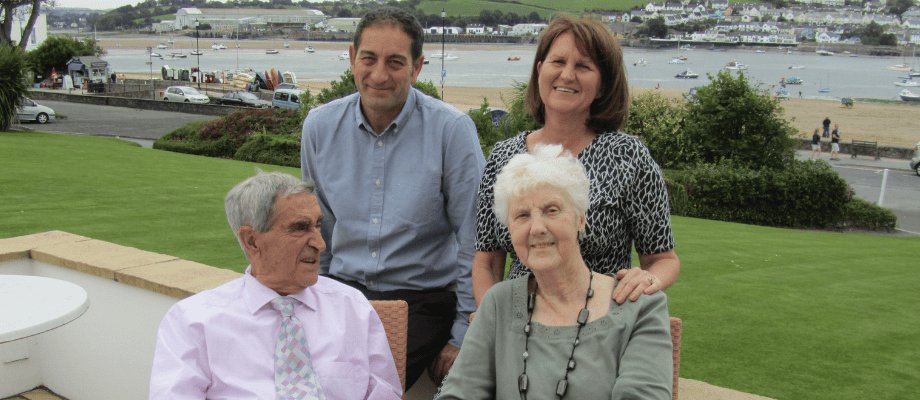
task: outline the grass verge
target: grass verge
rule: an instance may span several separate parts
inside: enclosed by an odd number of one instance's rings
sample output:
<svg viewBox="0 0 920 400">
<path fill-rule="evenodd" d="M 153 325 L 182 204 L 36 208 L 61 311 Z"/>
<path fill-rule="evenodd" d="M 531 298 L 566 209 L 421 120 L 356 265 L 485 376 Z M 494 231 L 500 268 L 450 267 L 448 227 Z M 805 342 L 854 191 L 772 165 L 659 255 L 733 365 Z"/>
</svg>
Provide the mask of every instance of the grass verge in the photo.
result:
<svg viewBox="0 0 920 400">
<path fill-rule="evenodd" d="M 920 377 L 920 346 L 915 345 L 920 316 L 916 309 L 916 288 L 920 286 L 920 271 L 913 267 L 920 248 L 920 238 L 862 235 L 783 229 L 674 217 L 673 227 L 683 268 L 678 282 L 668 291 L 670 312 L 684 321 L 681 376 L 777 399 L 901 399 L 914 397 Z M 254 174 L 254 167 L 299 175 L 299 169 L 187 155 L 135 147 L 117 139 L 21 132 L 0 134 L 0 238 L 53 230 L 60 230 L 241 272 L 247 263 L 225 221 L 222 198 L 233 185 Z"/>
</svg>

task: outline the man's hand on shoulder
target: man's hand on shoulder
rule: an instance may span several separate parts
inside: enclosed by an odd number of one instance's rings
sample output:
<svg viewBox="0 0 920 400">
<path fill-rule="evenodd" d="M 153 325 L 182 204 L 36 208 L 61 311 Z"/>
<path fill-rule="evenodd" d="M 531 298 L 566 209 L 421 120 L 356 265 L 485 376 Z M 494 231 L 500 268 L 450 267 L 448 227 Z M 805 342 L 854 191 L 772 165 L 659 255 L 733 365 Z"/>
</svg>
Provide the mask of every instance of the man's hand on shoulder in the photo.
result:
<svg viewBox="0 0 920 400">
<path fill-rule="evenodd" d="M 440 386 L 441 383 L 454 362 L 459 353 L 460 349 L 448 343 L 434 360 L 432 364 L 428 369 L 430 379 L 434 382 L 436 386 Z"/>
</svg>

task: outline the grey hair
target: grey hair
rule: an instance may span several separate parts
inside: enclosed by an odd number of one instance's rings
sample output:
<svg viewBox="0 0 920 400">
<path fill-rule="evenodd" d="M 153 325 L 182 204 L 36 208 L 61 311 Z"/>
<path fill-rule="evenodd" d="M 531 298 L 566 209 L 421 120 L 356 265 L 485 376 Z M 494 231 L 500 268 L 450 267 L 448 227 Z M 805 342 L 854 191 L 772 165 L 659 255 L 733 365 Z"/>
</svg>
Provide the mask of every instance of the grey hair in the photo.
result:
<svg viewBox="0 0 920 400">
<path fill-rule="evenodd" d="M 568 199 L 579 217 L 584 216 L 589 205 L 589 189 L 590 183 L 582 163 L 569 152 L 563 153 L 562 145 L 554 144 L 537 144 L 532 154 L 526 153 L 515 155 L 501 171 L 498 175 L 494 187 L 494 211 L 498 220 L 507 227 L 509 207 L 512 201 L 542 186 L 547 186 L 560 190 Z"/>
<path fill-rule="evenodd" d="M 257 174 L 234 186 L 225 197 L 225 209 L 228 222 L 239 242 L 239 231 L 242 226 L 250 226 L 258 232 L 266 232 L 271 229 L 276 217 L 275 210 L 275 203 L 278 198 L 304 193 L 315 194 L 316 184 L 311 180 L 304 181 L 289 174 L 278 172 L 263 172 L 257 168 Z"/>
<path fill-rule="evenodd" d="M 401 9 L 392 7 L 382 7 L 371 11 L 364 15 L 357 26 L 353 41 L 353 45 L 356 51 L 360 49 L 364 31 L 365 29 L 378 26 L 396 26 L 409 36 L 411 40 L 410 51 L 413 62 L 417 61 L 422 54 L 422 49 L 424 42 L 424 31 L 419 21 L 411 14 Z"/>
</svg>

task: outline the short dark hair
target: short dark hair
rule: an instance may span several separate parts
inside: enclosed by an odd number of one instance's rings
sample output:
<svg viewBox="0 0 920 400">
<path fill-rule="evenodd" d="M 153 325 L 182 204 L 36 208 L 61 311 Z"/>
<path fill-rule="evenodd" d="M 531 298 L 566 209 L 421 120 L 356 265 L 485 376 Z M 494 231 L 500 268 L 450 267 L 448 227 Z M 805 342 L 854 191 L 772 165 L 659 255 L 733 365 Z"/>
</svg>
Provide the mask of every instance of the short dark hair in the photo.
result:
<svg viewBox="0 0 920 400">
<path fill-rule="evenodd" d="M 409 36 L 412 42 L 410 50 L 411 51 L 412 61 L 417 61 L 422 54 L 422 48 L 424 41 L 424 35 L 422 26 L 414 16 L 403 10 L 391 7 L 383 7 L 370 11 L 362 17 L 358 25 L 355 33 L 353 45 L 356 51 L 360 48 L 363 32 L 365 28 L 381 25 L 390 25 L 398 27 Z"/>
<path fill-rule="evenodd" d="M 578 20 L 566 15 L 555 19 L 543 30 L 534 61 L 531 76 L 525 94 L 525 104 L 530 114 L 538 122 L 545 125 L 545 112 L 543 100 L 540 95 L 538 63 L 544 61 L 553 42 L 563 33 L 570 32 L 575 36 L 576 45 L 581 53 L 591 58 L 600 71 L 601 77 L 600 97 L 594 100 L 590 106 L 590 116 L 585 125 L 597 133 L 619 130 L 624 126 L 629 116 L 629 106 L 630 102 L 625 67 L 623 61 L 622 50 L 605 25 L 598 21 L 584 18 Z"/>
</svg>

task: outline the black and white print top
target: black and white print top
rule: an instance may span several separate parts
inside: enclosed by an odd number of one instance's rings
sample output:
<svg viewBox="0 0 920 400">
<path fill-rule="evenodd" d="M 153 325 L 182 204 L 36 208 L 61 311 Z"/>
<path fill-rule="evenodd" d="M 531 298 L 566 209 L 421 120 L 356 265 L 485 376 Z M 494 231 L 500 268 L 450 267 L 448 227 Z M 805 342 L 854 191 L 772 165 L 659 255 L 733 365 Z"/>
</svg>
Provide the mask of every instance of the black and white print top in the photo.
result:
<svg viewBox="0 0 920 400">
<path fill-rule="evenodd" d="M 585 167 L 590 183 L 589 208 L 586 214 L 586 239 L 580 242 L 583 259 L 588 267 L 596 272 L 608 274 L 631 267 L 631 252 L 633 243 L 640 254 L 656 254 L 673 249 L 675 245 L 670 223 L 670 212 L 668 196 L 660 168 L 638 138 L 621 132 L 600 133 L 577 157 Z M 488 160 L 478 193 L 479 197 L 476 251 L 504 251 L 510 254 L 512 262 L 507 280 L 522 276 L 528 272 L 514 251 L 508 229 L 498 221 L 493 210 L 494 200 L 493 186 L 497 175 L 513 156 L 527 152 L 526 137 L 531 132 L 524 132 L 512 138 L 497 143 Z"/>
</svg>

